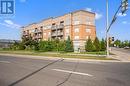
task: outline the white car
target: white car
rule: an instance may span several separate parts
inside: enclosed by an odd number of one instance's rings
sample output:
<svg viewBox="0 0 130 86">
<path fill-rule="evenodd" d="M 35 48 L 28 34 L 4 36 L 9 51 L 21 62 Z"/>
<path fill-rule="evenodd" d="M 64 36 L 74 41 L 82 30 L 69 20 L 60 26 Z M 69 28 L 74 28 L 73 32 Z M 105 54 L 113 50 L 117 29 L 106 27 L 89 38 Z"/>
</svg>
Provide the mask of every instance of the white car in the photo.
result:
<svg viewBox="0 0 130 86">
<path fill-rule="evenodd" d="M 123 48 L 125 49 L 130 49 L 130 47 L 126 46 L 126 47 Z"/>
</svg>

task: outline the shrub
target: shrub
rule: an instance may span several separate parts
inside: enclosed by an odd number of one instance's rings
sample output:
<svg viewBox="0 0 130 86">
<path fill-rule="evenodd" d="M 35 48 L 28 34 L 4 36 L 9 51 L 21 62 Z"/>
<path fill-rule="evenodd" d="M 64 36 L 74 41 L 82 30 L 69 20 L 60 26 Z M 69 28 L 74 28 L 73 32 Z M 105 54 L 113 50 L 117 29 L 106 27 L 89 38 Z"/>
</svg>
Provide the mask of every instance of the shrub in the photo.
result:
<svg viewBox="0 0 130 86">
<path fill-rule="evenodd" d="M 91 52 L 95 50 L 95 48 L 93 44 L 91 39 L 89 38 L 86 43 L 85 48 L 85 49 L 87 52 Z"/>
<path fill-rule="evenodd" d="M 101 51 L 105 51 L 106 49 L 106 44 L 104 39 L 102 39 L 101 44 Z"/>
<path fill-rule="evenodd" d="M 66 39 L 65 51 L 68 52 L 73 52 L 74 50 L 73 46 L 73 42 L 71 41 L 69 35 L 67 41 Z"/>
<path fill-rule="evenodd" d="M 94 50 L 99 52 L 101 49 L 101 47 L 99 39 L 96 37 L 93 44 L 94 44 L 95 48 L 96 49 Z"/>
</svg>

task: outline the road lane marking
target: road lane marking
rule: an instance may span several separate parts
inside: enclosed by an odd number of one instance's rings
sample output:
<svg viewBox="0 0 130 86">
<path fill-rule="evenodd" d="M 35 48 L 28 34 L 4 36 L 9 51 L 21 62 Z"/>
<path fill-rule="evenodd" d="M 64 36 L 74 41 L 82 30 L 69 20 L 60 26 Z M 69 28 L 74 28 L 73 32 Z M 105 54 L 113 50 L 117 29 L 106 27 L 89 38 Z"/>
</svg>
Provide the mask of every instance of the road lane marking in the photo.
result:
<svg viewBox="0 0 130 86">
<path fill-rule="evenodd" d="M 53 70 L 61 72 L 70 73 L 74 74 L 87 76 L 92 77 L 93 75 L 85 73 L 77 72 L 65 70 L 57 69 L 51 69 Z"/>
<path fill-rule="evenodd" d="M 12 62 L 6 61 L 0 61 L 0 63 L 10 63 Z"/>
</svg>

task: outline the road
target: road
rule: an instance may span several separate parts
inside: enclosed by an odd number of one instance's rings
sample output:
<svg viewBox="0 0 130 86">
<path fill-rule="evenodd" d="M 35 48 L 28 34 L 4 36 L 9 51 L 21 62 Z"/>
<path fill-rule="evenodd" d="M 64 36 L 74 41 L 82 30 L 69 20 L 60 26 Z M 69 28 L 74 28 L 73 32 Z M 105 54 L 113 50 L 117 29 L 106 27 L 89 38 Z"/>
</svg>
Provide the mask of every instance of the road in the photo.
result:
<svg viewBox="0 0 130 86">
<path fill-rule="evenodd" d="M 117 59 L 121 61 L 130 61 L 130 49 L 117 48 L 115 48 L 113 47 L 111 52 L 115 54 L 117 56 L 112 57 L 116 59 Z"/>
<path fill-rule="evenodd" d="M 130 86 L 130 63 L 122 62 L 103 62 L 87 61 L 83 61 L 81 62 L 77 60 L 74 61 L 61 59 L 55 59 L 51 60 L 47 59 L 38 59 L 22 58 L 14 56 L 2 56 L 1 54 L 0 59 L 0 86 Z"/>
</svg>

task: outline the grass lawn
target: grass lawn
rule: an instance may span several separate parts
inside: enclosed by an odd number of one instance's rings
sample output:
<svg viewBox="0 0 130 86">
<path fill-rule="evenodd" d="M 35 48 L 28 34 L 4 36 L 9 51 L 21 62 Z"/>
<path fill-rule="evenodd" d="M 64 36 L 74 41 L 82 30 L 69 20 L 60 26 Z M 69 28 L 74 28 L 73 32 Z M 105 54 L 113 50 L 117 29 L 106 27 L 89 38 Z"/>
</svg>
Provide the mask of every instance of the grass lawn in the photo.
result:
<svg viewBox="0 0 130 86">
<path fill-rule="evenodd" d="M 78 54 L 80 55 L 73 55 L 74 53 L 72 55 L 69 53 L 70 54 L 65 53 L 61 53 L 51 52 L 43 52 L 29 51 L 24 51 L 26 50 L 22 51 L 18 50 L 19 51 L 5 50 L 0 50 L 0 53 L 4 54 L 2 53 L 7 54 L 13 54 L 24 55 L 28 55 L 41 56 L 55 57 L 68 58 L 75 58 L 84 59 L 88 59 L 101 60 L 115 60 L 111 58 L 107 58 L 103 56 L 99 56 L 101 57 L 98 56 L 88 56 L 84 55 L 86 56 L 82 55 Z M 105 55 L 103 53 L 105 52 L 100 52 L 101 54 L 99 55 Z M 90 52 L 90 54 L 97 54 L 94 52 L 95 53 L 91 52 Z M 89 53 L 84 53 L 87 54 Z"/>
</svg>

